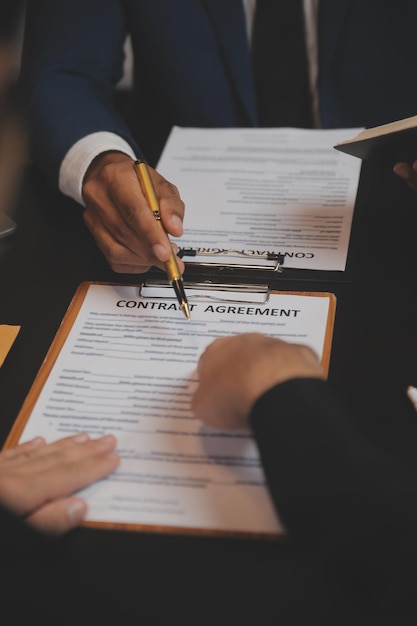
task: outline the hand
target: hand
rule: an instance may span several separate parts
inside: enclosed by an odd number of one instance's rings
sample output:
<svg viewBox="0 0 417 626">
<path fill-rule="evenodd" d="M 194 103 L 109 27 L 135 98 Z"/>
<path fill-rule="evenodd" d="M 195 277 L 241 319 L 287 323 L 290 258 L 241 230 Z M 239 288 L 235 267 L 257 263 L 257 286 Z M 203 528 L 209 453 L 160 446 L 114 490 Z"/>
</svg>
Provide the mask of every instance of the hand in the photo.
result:
<svg viewBox="0 0 417 626">
<path fill-rule="evenodd" d="M 96 157 L 87 171 L 83 184 L 83 196 L 86 206 L 84 213 L 84 220 L 113 271 L 120 273 L 144 273 L 153 265 L 163 269 L 172 251 L 172 245 L 166 235 L 158 226 L 154 216 L 143 195 L 130 157 L 120 152 L 107 152 Z M 182 222 L 184 213 L 184 205 L 175 186 L 168 182 L 151 167 L 150 172 L 160 204 L 160 213 L 165 230 L 176 238 L 183 234 Z M 178 266 L 181 274 L 184 270 L 184 263 L 178 258 Z M 174 245 L 174 253 L 178 249 Z"/>
<path fill-rule="evenodd" d="M 404 180 L 411 189 L 417 193 L 417 160 L 411 165 L 405 162 L 399 162 L 394 165 L 393 169 L 394 173 Z"/>
<path fill-rule="evenodd" d="M 16 515 L 24 518 L 26 522 L 38 530 L 52 534 L 61 534 L 78 525 L 86 515 L 87 505 L 81 498 L 72 496 L 73 493 L 108 475 L 116 469 L 120 460 L 118 455 L 113 452 L 117 441 L 110 435 L 92 441 L 87 434 L 81 433 L 47 445 L 41 436 L 13 448 L 0 451 L 0 504 Z"/>
<path fill-rule="evenodd" d="M 315 353 L 309 347 L 290 343 L 257 333 L 250 333 L 217 339 L 207 347 L 199 360 L 197 369 L 199 384 L 192 399 L 192 409 L 197 418 L 215 428 L 247 429 L 250 412 L 256 400 L 265 392 L 277 384 L 293 378 L 305 377 L 324 378 L 323 371 Z"/>
</svg>

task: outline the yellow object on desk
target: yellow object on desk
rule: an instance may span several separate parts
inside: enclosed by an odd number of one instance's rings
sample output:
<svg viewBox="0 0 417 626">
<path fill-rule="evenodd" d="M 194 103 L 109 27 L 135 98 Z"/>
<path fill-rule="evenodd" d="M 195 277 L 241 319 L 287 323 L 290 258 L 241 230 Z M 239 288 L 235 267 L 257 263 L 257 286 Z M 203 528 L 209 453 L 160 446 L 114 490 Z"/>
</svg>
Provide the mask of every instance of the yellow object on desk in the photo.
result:
<svg viewBox="0 0 417 626">
<path fill-rule="evenodd" d="M 0 365 L 1 367 L 16 338 L 20 330 L 20 326 L 0 324 Z"/>
</svg>

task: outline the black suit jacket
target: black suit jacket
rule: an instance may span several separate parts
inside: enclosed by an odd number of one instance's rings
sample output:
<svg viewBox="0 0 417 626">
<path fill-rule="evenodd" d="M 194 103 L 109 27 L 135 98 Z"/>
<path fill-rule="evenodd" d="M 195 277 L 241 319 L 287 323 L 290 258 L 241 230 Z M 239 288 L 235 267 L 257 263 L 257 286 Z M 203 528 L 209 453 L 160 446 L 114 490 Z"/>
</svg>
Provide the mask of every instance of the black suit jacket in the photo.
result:
<svg viewBox="0 0 417 626">
<path fill-rule="evenodd" d="M 270 490 L 277 509 L 293 540 L 305 548 L 315 552 L 330 584 L 345 592 L 350 604 L 363 616 L 383 619 L 394 615 L 417 618 L 417 598 L 415 592 L 417 581 L 417 474 L 402 459 L 376 445 L 357 429 L 357 421 L 348 408 L 342 405 L 324 381 L 301 379 L 287 382 L 274 388 L 260 398 L 253 410 L 252 425 L 260 451 Z"/>
</svg>

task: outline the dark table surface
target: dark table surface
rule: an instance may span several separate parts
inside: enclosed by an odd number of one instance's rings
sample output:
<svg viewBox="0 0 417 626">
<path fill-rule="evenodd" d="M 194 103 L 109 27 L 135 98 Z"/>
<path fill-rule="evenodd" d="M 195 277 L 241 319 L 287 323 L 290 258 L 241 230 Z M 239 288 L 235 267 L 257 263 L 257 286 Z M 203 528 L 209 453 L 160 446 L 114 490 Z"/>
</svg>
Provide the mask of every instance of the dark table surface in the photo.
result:
<svg viewBox="0 0 417 626">
<path fill-rule="evenodd" d="M 348 271 L 336 281 L 275 278 L 270 287 L 288 290 L 331 291 L 337 296 L 335 327 L 328 380 L 346 402 L 356 409 L 358 424 L 386 447 L 398 452 L 417 466 L 417 417 L 406 396 L 407 385 L 417 383 L 417 196 L 389 171 L 363 164 L 349 250 Z M 35 377 L 77 287 L 83 280 L 132 282 L 136 277 L 113 274 L 83 223 L 81 208 L 70 200 L 51 194 L 32 168 L 28 166 L 13 216 L 18 226 L 15 234 L 0 240 L 0 323 L 20 325 L 21 330 L 0 371 L 0 445 L 4 442 Z M 120 553 L 130 559 L 134 545 L 138 577 L 148 585 L 148 602 L 152 603 L 163 587 L 173 603 L 180 603 L 181 577 L 185 576 L 189 588 L 195 590 L 190 602 L 201 608 L 204 587 L 211 584 L 220 599 L 223 593 L 249 607 L 250 597 L 257 604 L 276 594 L 277 571 L 288 567 L 289 559 L 285 542 L 125 533 L 120 543 Z M 74 545 L 80 550 L 107 542 L 118 533 L 81 528 L 75 534 Z"/>
</svg>

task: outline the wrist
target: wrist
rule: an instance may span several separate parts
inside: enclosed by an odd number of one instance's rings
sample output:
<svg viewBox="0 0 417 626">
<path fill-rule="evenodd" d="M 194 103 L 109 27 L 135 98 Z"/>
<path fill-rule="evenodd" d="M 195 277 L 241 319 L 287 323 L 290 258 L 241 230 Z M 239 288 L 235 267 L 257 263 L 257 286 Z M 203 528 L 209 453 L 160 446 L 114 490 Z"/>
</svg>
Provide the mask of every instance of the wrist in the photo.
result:
<svg viewBox="0 0 417 626">
<path fill-rule="evenodd" d="M 87 169 L 83 180 L 83 184 L 87 182 L 91 178 L 95 176 L 103 167 L 109 164 L 113 164 L 123 162 L 131 162 L 132 158 L 128 155 L 120 151 L 116 150 L 109 150 L 111 151 L 106 151 L 99 154 L 93 159 Z"/>
</svg>

